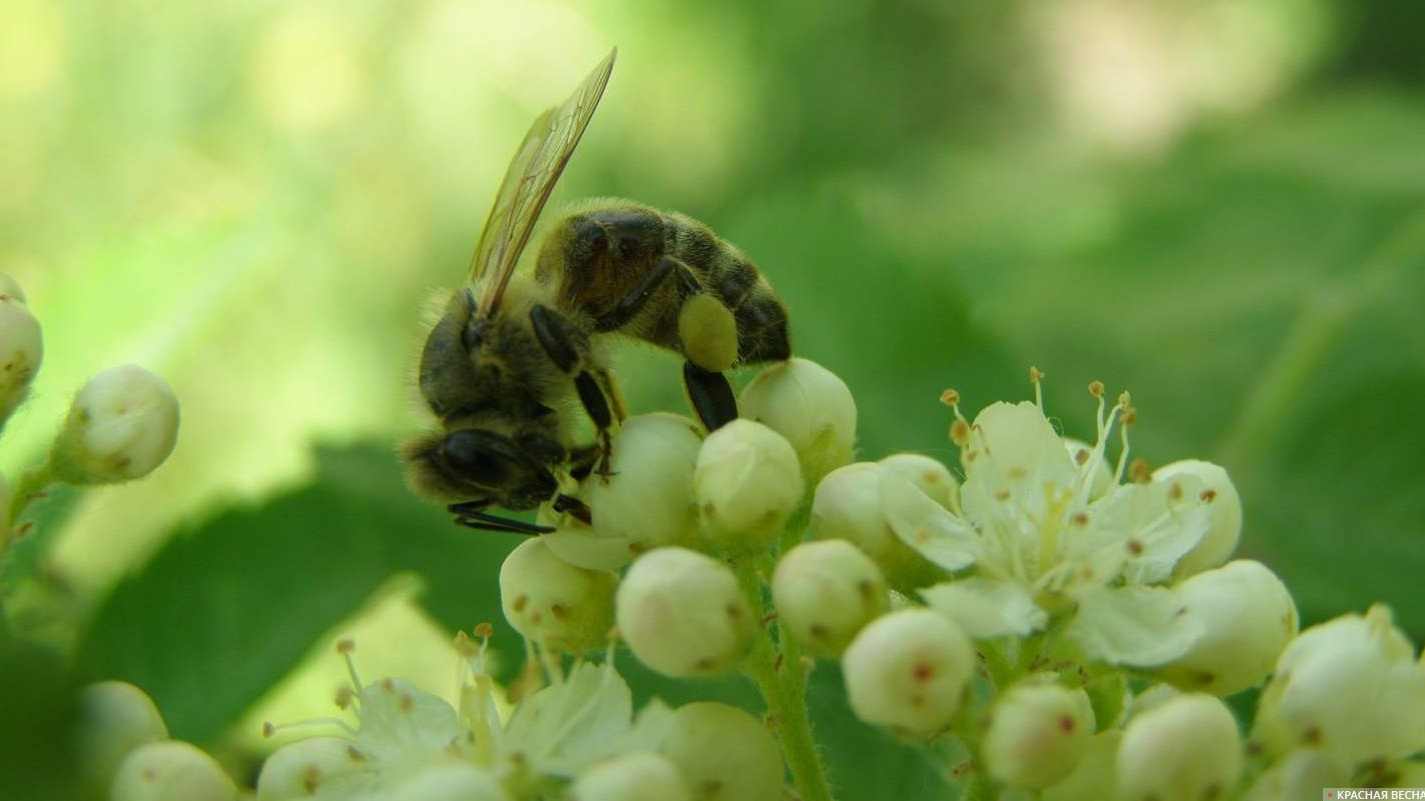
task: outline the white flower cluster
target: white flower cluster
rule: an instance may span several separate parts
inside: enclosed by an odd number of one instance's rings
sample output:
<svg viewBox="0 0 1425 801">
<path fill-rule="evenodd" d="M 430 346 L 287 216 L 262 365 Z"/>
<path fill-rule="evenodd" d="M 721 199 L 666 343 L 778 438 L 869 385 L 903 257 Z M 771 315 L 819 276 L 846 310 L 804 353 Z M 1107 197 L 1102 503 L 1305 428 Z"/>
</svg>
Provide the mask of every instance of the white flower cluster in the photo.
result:
<svg viewBox="0 0 1425 801">
<path fill-rule="evenodd" d="M 1089 389 L 1098 404 L 1092 443 L 1062 437 L 1036 402 L 992 404 L 969 421 L 951 390 L 941 398 L 955 411 L 949 437 L 959 450 L 958 470 L 913 452 L 852 464 L 856 410 L 846 385 L 821 366 L 796 358 L 762 373 L 741 395 L 742 418 L 706 436 L 686 418 L 660 413 L 628 419 L 613 440 L 613 476 L 590 476 L 576 491 L 592 511 L 592 524 L 545 509 L 540 518 L 558 530 L 516 547 L 500 572 L 503 609 L 552 681 L 502 718 L 478 657 L 458 709 L 394 680 L 352 690 L 361 726 L 339 745 L 288 745 L 271 758 L 258 797 L 359 798 L 779 799 L 789 776 L 797 798 L 830 801 L 801 696 L 814 659 L 838 661 L 850 706 L 858 719 L 909 740 L 957 737 L 970 761 L 945 771 L 965 778 L 976 798 L 1028 792 L 1048 800 L 1186 801 L 1308 798 L 1322 786 L 1396 786 L 1425 774 L 1425 662 L 1380 607 L 1299 632 L 1295 602 L 1281 581 L 1261 562 L 1232 558 L 1242 530 L 1241 500 L 1223 467 L 1183 460 L 1153 470 L 1128 456 L 1128 429 L 1137 419 L 1126 393 L 1110 405 L 1097 381 Z M 768 707 L 766 722 L 722 704 L 691 704 L 674 712 L 654 701 L 635 717 L 627 688 L 611 667 L 581 660 L 621 640 L 651 670 L 676 678 L 711 677 L 740 669 L 759 685 Z M 1265 683 L 1255 721 L 1243 729 L 1222 699 Z M 440 795 L 445 780 L 464 794 Z M 420 795 L 402 795 L 419 778 Z"/>
<path fill-rule="evenodd" d="M 45 463 L 23 475 L 12 493 L 7 483 L 0 477 L 0 500 L 5 502 L 0 518 L 0 555 L 20 530 L 11 531 L 28 502 L 55 481 L 78 485 L 96 485 L 122 483 L 144 477 L 165 461 L 175 447 L 179 422 L 179 407 L 173 392 L 161 377 L 132 364 L 111 368 L 95 376 L 78 391 Z M 40 324 L 26 305 L 25 294 L 11 277 L 0 274 L 0 430 L 26 398 L 44 355 Z"/>
</svg>

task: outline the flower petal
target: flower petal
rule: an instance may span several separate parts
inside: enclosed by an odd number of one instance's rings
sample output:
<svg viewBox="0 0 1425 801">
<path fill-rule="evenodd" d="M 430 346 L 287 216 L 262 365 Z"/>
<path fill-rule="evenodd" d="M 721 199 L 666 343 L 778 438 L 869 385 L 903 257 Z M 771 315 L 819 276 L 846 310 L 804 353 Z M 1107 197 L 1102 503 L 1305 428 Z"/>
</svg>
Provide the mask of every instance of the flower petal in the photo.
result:
<svg viewBox="0 0 1425 801">
<path fill-rule="evenodd" d="M 1043 628 L 1048 623 L 1048 615 L 1036 605 L 1026 589 L 1022 585 L 976 577 L 943 583 L 921 590 L 920 594 L 927 604 L 961 626 L 972 638 L 981 639 L 1010 635 L 1023 637 Z"/>
<path fill-rule="evenodd" d="M 895 534 L 910 547 L 938 566 L 952 571 L 967 568 L 982 555 L 978 535 L 970 525 L 942 507 L 896 470 L 882 470 L 879 480 L 880 506 L 887 523 Z"/>
<path fill-rule="evenodd" d="M 1184 606 L 1173 590 L 1159 587 L 1129 586 L 1114 589 L 1095 587 L 1082 590 L 1076 596 L 1079 606 L 1067 632 L 1089 656 L 1109 663 L 1142 667 L 1161 665 L 1184 654 L 1201 635 L 1201 628 L 1194 618 L 1182 614 Z"/>
</svg>

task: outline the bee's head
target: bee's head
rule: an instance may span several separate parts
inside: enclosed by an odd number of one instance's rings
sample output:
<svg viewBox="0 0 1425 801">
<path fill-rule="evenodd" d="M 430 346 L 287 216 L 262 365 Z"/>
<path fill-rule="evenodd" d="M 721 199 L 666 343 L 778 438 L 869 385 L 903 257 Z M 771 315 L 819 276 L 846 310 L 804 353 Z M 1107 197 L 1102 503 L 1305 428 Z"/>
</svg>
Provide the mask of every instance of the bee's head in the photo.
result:
<svg viewBox="0 0 1425 801">
<path fill-rule="evenodd" d="M 439 419 L 446 421 L 466 413 L 481 396 L 474 355 L 483 345 L 490 321 L 479 315 L 474 292 L 467 288 L 458 291 L 451 297 L 442 314 L 429 333 L 422 351 L 419 369 L 419 388 L 425 403 Z"/>
<path fill-rule="evenodd" d="M 522 448 L 511 438 L 498 432 L 484 429 L 460 429 L 443 434 L 433 433 L 412 439 L 401 446 L 401 457 L 406 466 L 408 483 L 419 494 L 444 503 L 471 501 L 485 502 L 516 511 L 534 508 L 555 494 L 558 484 L 552 473 L 539 458 Z"/>
</svg>

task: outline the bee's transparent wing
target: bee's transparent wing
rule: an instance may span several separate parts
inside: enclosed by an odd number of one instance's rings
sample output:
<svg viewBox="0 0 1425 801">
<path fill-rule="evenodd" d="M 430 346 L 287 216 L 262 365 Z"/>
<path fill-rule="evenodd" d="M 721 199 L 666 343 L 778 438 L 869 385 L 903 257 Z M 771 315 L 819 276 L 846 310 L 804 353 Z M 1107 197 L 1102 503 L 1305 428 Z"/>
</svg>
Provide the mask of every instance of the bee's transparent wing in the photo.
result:
<svg viewBox="0 0 1425 801">
<path fill-rule="evenodd" d="M 488 277 L 480 304 L 480 314 L 488 317 L 496 312 L 507 284 L 529 239 L 540 213 L 580 139 L 607 85 L 616 55 L 616 49 L 597 65 L 568 99 L 560 106 L 546 110 L 533 123 L 507 171 L 470 263 L 471 281 Z"/>
</svg>

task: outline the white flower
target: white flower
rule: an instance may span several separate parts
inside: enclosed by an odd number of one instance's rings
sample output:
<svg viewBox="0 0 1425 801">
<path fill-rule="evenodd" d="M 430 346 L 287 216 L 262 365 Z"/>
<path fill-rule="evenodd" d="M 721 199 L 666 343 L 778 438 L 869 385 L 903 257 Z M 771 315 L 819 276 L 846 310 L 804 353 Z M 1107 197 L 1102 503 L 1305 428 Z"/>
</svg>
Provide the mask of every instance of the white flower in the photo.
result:
<svg viewBox="0 0 1425 801">
<path fill-rule="evenodd" d="M 1117 777 L 1120 797 L 1126 801 L 1199 801 L 1203 799 L 1224 797 L 1232 791 L 1241 772 L 1243 759 L 1241 737 L 1231 711 L 1217 698 L 1199 693 L 1174 697 L 1132 718 L 1124 731 L 1117 758 Z"/>
<path fill-rule="evenodd" d="M 136 365 L 123 365 L 102 372 L 85 384 L 76 395 L 63 428 L 53 446 L 50 464 L 57 478 L 72 484 L 107 484 L 133 480 L 149 474 L 167 458 L 175 446 L 179 423 L 179 406 L 173 392 L 162 378 Z"/>
<path fill-rule="evenodd" d="M 568 564 L 557 557 L 542 537 L 526 539 L 509 554 L 502 565 L 499 578 L 502 608 L 507 619 L 524 637 L 554 650 L 577 654 L 601 648 L 607 643 L 607 634 L 613 623 L 613 601 L 616 579 L 612 572 L 586 569 Z"/>
<path fill-rule="evenodd" d="M 1249 560 L 1236 560 L 1223 566 L 1193 575 L 1175 588 L 1187 614 L 1197 620 L 1204 633 L 1187 652 L 1173 660 L 1163 671 L 1163 676 L 1181 688 L 1225 696 L 1258 684 L 1268 675 L 1281 652 L 1297 633 L 1298 621 L 1294 600 L 1281 580 L 1261 563 Z"/>
<path fill-rule="evenodd" d="M 931 610 L 910 607 L 881 616 L 862 629 L 843 655 L 842 666 L 850 706 L 860 720 L 914 734 L 932 734 L 947 727 L 963 704 L 965 693 L 977 662 L 969 639 L 955 624 Z"/>
<path fill-rule="evenodd" d="M 795 640 L 814 655 L 830 658 L 838 657 L 864 625 L 885 611 L 888 605 L 888 594 L 884 579 L 875 564 L 852 544 L 841 539 L 798 544 L 782 556 L 777 563 L 772 580 L 773 601 L 780 619 Z"/>
<path fill-rule="evenodd" d="M 1315 747 L 1352 766 L 1368 760 L 1402 758 L 1425 748 L 1425 666 L 1416 660 L 1414 645 L 1394 625 L 1389 608 L 1376 604 L 1363 616 L 1351 613 L 1305 630 L 1287 645 L 1277 662 L 1274 675 L 1259 700 L 1252 739 L 1274 755 L 1299 747 Z"/>
<path fill-rule="evenodd" d="M 941 575 L 941 571 L 901 541 L 892 530 L 883 507 L 880 488 L 883 474 L 895 471 L 880 463 L 860 462 L 836 469 L 823 478 L 816 488 L 807 532 L 815 540 L 843 539 L 856 546 L 879 566 L 891 586 L 909 592 Z"/>
<path fill-rule="evenodd" d="M 1053 684 L 1020 684 L 1011 688 L 996 702 L 982 745 L 986 766 L 992 778 L 1011 787 L 1033 789 L 1044 788 L 1067 777 L 1083 757 L 1094 729 L 1094 717 L 1088 696 L 1081 690 L 1073 690 Z"/>
<path fill-rule="evenodd" d="M 213 758 L 193 745 L 177 741 L 164 741 L 141 746 L 130 753 L 119 768 L 111 789 L 111 801 L 236 801 L 238 793 L 232 781 Z"/>
<path fill-rule="evenodd" d="M 853 453 L 857 420 L 857 409 L 853 398 L 845 383 L 832 372 L 812 361 L 796 357 L 763 370 L 747 385 L 740 397 L 743 416 L 766 425 L 786 438 L 794 448 L 800 461 L 803 476 L 809 487 L 813 486 L 831 471 L 849 463 Z"/>
<path fill-rule="evenodd" d="M 616 597 L 616 615 L 620 634 L 640 661 L 662 674 L 675 677 L 714 676 L 728 671 L 741 659 L 750 644 L 756 621 L 732 571 L 727 565 L 695 551 L 672 547 L 652 550 L 635 561 L 620 584 Z"/>
<path fill-rule="evenodd" d="M 79 723 L 76 729 L 76 747 L 81 784 L 88 794 L 98 797 L 105 796 L 119 766 L 132 751 L 143 745 L 169 739 L 167 727 L 152 700 L 135 685 L 118 681 L 104 681 L 84 687 L 79 696 Z"/>
<path fill-rule="evenodd" d="M 882 474 L 879 487 L 882 509 L 897 538 L 940 567 L 975 580 L 956 580 L 924 591 L 928 601 L 979 637 L 1022 636 L 1046 626 L 1053 615 L 1074 615 L 1069 634 L 1090 657 L 1111 663 L 1144 666 L 1157 665 L 1183 653 L 1199 635 L 1198 627 L 1177 614 L 1182 608 L 1168 590 L 1150 586 L 1170 581 L 1176 564 L 1208 531 L 1211 499 L 1196 476 L 1172 476 L 1157 482 L 1135 473 L 1135 483 L 1119 484 L 1126 465 L 1122 459 L 1115 480 L 1104 486 L 1104 452 L 1119 417 L 1133 414 L 1125 397 L 1106 414 L 1097 385 L 1093 392 L 1100 397 L 1097 441 L 1089 450 L 1059 437 L 1036 403 L 996 403 L 983 410 L 971 424 L 959 416 L 952 430 L 966 478 L 951 510 L 896 473 Z"/>
<path fill-rule="evenodd" d="M 763 723 L 742 710 L 718 702 L 699 702 L 680 707 L 674 714 L 674 726 L 659 750 L 678 767 L 694 797 L 700 801 L 781 801 L 784 771 L 781 749 Z"/>
<path fill-rule="evenodd" d="M 705 535 L 720 548 L 735 553 L 764 551 L 774 543 L 803 496 L 803 483 L 796 453 L 786 439 L 766 426 L 746 419 L 737 419 L 712 432 L 704 442 L 698 455 L 694 478 L 694 495 L 698 503 Z"/>
</svg>

